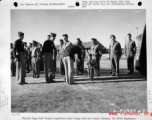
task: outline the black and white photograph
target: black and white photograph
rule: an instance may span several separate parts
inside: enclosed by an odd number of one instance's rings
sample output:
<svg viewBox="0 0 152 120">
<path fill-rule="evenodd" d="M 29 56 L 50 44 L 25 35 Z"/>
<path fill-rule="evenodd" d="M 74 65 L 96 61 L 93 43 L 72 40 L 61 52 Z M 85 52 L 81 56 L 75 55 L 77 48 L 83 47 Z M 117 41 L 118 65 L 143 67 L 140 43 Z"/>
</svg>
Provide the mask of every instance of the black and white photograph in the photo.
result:
<svg viewBox="0 0 152 120">
<path fill-rule="evenodd" d="M 11 86 L 11 113 L 107 113 L 115 111 L 118 112 L 123 112 L 127 110 L 137 112 L 137 111 L 144 112 L 148 111 L 147 104 L 147 68 L 146 31 L 146 9 L 62 9 L 12 9 L 10 12 L 10 56 Z"/>
</svg>

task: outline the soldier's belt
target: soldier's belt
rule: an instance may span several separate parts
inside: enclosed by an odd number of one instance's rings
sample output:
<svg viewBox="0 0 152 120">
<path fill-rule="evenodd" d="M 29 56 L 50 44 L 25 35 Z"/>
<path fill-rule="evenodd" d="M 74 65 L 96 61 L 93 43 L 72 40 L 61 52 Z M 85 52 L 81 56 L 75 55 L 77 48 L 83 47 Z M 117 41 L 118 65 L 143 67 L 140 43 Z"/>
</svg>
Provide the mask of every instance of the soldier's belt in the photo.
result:
<svg viewBox="0 0 152 120">
<path fill-rule="evenodd" d="M 36 58 L 38 56 L 32 56 L 32 58 Z"/>
</svg>

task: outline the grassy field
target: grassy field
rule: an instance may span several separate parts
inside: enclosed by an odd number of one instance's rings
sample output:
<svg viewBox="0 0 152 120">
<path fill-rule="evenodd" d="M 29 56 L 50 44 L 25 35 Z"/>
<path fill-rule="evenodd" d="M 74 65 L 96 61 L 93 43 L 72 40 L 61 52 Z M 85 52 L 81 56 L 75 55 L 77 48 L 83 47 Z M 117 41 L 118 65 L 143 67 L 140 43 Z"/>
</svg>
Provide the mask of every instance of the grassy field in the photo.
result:
<svg viewBox="0 0 152 120">
<path fill-rule="evenodd" d="M 74 76 L 75 80 L 75 85 L 70 85 L 66 84 L 64 80 L 64 76 L 56 74 L 55 83 L 46 84 L 44 77 L 44 72 L 41 72 L 40 78 L 36 79 L 37 78 L 32 78 L 32 72 L 27 74 L 26 80 L 29 84 L 24 85 L 20 85 L 16 84 L 16 80 L 15 77 L 12 77 L 11 82 L 11 112 L 44 113 L 42 112 L 49 113 L 107 113 L 113 111 L 114 109 L 118 111 L 121 109 L 125 110 L 130 109 L 143 110 L 147 110 L 147 83 L 146 79 L 141 76 L 137 71 L 132 75 L 127 75 L 126 64 L 126 60 L 120 60 L 120 77 L 112 77 L 109 75 L 110 69 L 110 60 L 101 60 L 101 67 L 100 76 L 95 78 L 93 82 L 88 81 L 88 77 L 86 69 L 86 62 L 85 65 L 85 71 L 84 75 L 80 76 Z M 59 66 L 59 63 L 56 65 Z"/>
</svg>

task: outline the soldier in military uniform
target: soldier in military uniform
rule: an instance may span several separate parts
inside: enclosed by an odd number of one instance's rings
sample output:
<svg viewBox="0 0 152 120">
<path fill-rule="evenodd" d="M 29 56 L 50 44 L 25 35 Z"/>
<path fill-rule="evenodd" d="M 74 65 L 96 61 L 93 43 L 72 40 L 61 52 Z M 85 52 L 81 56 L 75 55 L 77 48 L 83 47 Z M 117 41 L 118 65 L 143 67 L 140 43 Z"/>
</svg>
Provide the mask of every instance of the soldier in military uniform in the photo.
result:
<svg viewBox="0 0 152 120">
<path fill-rule="evenodd" d="M 12 77 L 15 76 L 16 70 L 16 64 L 14 55 L 13 50 L 13 44 L 11 42 L 11 75 Z"/>
<path fill-rule="evenodd" d="M 42 54 L 42 44 L 39 44 L 40 54 L 40 71 L 44 71 L 44 64 Z"/>
<path fill-rule="evenodd" d="M 14 53 L 16 60 L 16 77 L 17 83 L 21 85 L 26 84 L 25 79 L 25 72 L 24 74 L 25 70 L 25 64 L 24 49 L 24 45 L 22 41 L 24 38 L 24 33 L 22 32 L 18 32 L 19 39 L 17 39 L 14 43 Z"/>
<path fill-rule="evenodd" d="M 121 46 L 119 42 L 115 40 L 117 39 L 116 38 L 115 35 L 111 35 L 110 37 L 111 41 L 110 50 L 111 50 L 110 54 L 110 58 L 111 64 L 112 72 L 111 76 L 119 76 L 119 63 L 122 53 Z"/>
<path fill-rule="evenodd" d="M 32 52 L 31 57 L 32 55 L 32 59 L 33 73 L 33 78 L 39 78 L 39 73 L 40 75 L 39 68 L 39 64 L 40 56 L 39 51 L 37 45 L 38 43 L 37 42 L 33 40 L 33 45 Z"/>
<path fill-rule="evenodd" d="M 72 44 L 68 39 L 68 35 L 67 34 L 63 34 L 63 38 L 64 36 L 63 40 L 64 40 L 63 48 L 65 51 L 66 47 L 67 47 Z"/>
<path fill-rule="evenodd" d="M 130 38 L 132 37 L 131 34 L 129 34 L 127 35 L 128 39 L 127 43 L 125 45 L 125 51 L 127 55 L 127 60 L 128 74 L 133 74 L 134 70 L 134 59 L 136 52 L 136 45 L 135 41 L 134 41 Z"/>
<path fill-rule="evenodd" d="M 79 39 L 81 38 L 77 38 L 77 46 L 80 48 L 81 52 L 81 58 L 82 58 L 79 62 L 77 59 L 77 55 L 76 58 L 76 75 L 82 75 L 83 74 L 84 66 L 85 53 L 85 49 L 83 45 L 82 46 L 82 41 Z"/>
<path fill-rule="evenodd" d="M 49 35 L 48 34 L 47 39 L 44 43 L 42 49 L 42 55 L 44 56 L 44 60 L 45 72 L 45 78 L 47 83 L 53 82 L 51 73 L 48 73 L 49 71 L 48 72 L 50 64 L 53 58 L 54 60 L 55 56 L 54 52 L 56 48 L 55 47 L 54 42 L 53 42 L 56 37 L 56 34 L 55 33 L 51 33 L 51 35 Z"/>
<path fill-rule="evenodd" d="M 28 51 L 27 42 L 24 42 L 24 49 L 25 61 L 25 72 L 29 72 L 28 57 Z"/>
<path fill-rule="evenodd" d="M 32 68 L 32 56 L 31 58 L 32 50 L 33 46 L 32 43 L 29 43 L 28 51 L 29 61 L 29 69 L 31 72 Z"/>
<path fill-rule="evenodd" d="M 52 60 L 50 63 L 50 71 L 53 79 L 55 79 L 56 65 L 56 64 L 57 51 L 56 47 L 53 49 L 53 53 Z M 52 39 L 54 46 L 56 45 L 54 43 L 55 39 Z M 53 33 L 55 38 L 56 38 L 56 34 Z M 52 36 L 52 33 L 51 34 Z"/>
<path fill-rule="evenodd" d="M 98 41 L 97 43 L 97 39 L 93 38 L 92 39 L 93 46 L 92 44 L 90 54 L 92 54 L 92 58 L 94 59 L 96 63 L 95 72 L 95 76 L 99 76 L 100 74 L 100 59 L 102 55 L 102 51 L 100 47 L 99 46 Z"/>
<path fill-rule="evenodd" d="M 60 73 L 61 75 L 65 75 L 65 71 L 63 61 L 63 57 L 64 51 L 63 46 L 64 42 L 63 39 L 60 39 L 60 41 L 59 52 L 58 52 L 60 59 Z"/>
<path fill-rule="evenodd" d="M 74 84 L 74 79 L 73 75 L 74 69 L 74 62 L 75 60 L 74 55 L 77 54 L 78 54 L 78 59 L 80 62 L 81 58 L 81 51 L 79 47 L 77 46 L 75 46 L 71 44 L 69 44 L 65 49 L 64 51 L 63 58 L 64 63 L 65 73 L 66 82 L 71 85 L 72 84 Z"/>
</svg>

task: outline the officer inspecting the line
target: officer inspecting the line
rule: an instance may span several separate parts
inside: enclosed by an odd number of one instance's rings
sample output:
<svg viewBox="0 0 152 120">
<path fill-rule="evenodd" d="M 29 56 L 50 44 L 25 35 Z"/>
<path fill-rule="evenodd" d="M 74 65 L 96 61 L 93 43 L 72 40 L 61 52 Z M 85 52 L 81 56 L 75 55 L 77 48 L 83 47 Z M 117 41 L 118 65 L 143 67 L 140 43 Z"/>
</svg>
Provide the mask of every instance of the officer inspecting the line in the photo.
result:
<svg viewBox="0 0 152 120">
<path fill-rule="evenodd" d="M 136 45 L 135 41 L 134 41 L 131 39 L 132 35 L 130 33 L 127 35 L 128 39 L 128 40 L 125 45 L 125 51 L 127 55 L 127 62 L 128 74 L 133 74 L 134 70 L 134 58 L 136 54 Z"/>
<path fill-rule="evenodd" d="M 75 60 L 74 55 L 77 54 L 78 54 L 78 59 L 80 62 L 81 56 L 81 51 L 79 47 L 71 44 L 69 44 L 64 51 L 63 60 L 64 61 L 65 73 L 66 82 L 71 85 L 72 84 L 74 84 L 74 79 L 73 75 L 74 69 L 74 62 Z"/>
<path fill-rule="evenodd" d="M 44 60 L 45 74 L 45 78 L 47 83 L 49 83 L 53 82 L 52 77 L 50 73 L 48 73 L 49 71 L 48 72 L 50 64 L 52 60 L 53 56 L 55 56 L 53 52 L 55 49 L 55 47 L 53 41 L 56 37 L 56 34 L 54 33 L 50 33 L 52 34 L 47 36 L 47 40 L 43 43 L 42 52 L 43 58 L 44 56 Z"/>
<path fill-rule="evenodd" d="M 25 79 L 25 72 L 24 74 L 25 70 L 25 65 L 24 50 L 24 45 L 22 41 L 24 38 L 24 33 L 22 32 L 18 32 L 19 39 L 17 39 L 14 43 L 14 55 L 16 59 L 16 77 L 17 83 L 21 85 L 26 84 Z"/>
</svg>

